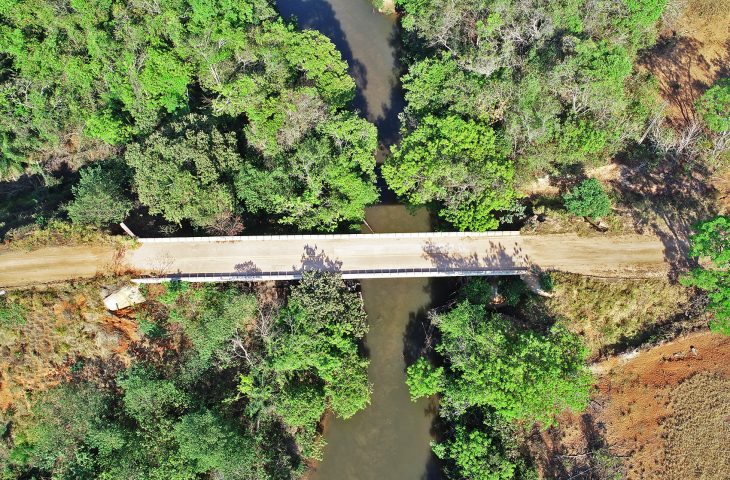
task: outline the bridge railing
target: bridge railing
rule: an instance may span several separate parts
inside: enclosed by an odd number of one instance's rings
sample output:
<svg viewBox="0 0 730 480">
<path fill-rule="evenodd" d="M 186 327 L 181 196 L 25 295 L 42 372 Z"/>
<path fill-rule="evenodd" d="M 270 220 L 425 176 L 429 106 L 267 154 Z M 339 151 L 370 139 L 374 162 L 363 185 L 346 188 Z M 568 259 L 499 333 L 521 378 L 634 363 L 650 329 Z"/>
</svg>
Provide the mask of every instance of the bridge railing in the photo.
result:
<svg viewBox="0 0 730 480">
<path fill-rule="evenodd" d="M 529 267 L 512 267 L 495 269 L 483 268 L 450 268 L 426 267 L 422 268 L 363 269 L 335 271 L 346 279 L 429 277 L 495 276 L 512 275 L 520 275 L 529 272 Z M 246 272 L 222 272 L 181 274 L 171 274 L 154 277 L 145 277 L 134 279 L 135 283 L 158 283 L 170 281 L 205 282 L 245 282 L 291 280 L 300 280 L 305 271 L 316 271 L 316 269 L 307 269 L 292 271 Z"/>
<path fill-rule="evenodd" d="M 435 238 L 460 238 L 509 237 L 520 236 L 520 231 L 491 231 L 487 232 L 425 232 L 403 233 L 376 233 L 354 234 L 324 234 L 302 235 L 263 235 L 241 236 L 221 236 L 187 237 L 145 238 L 136 239 L 142 243 L 173 243 L 204 242 L 208 243 L 285 240 L 304 240 L 313 241 L 327 239 L 340 239 L 344 240 L 353 239 L 386 239 Z"/>
</svg>

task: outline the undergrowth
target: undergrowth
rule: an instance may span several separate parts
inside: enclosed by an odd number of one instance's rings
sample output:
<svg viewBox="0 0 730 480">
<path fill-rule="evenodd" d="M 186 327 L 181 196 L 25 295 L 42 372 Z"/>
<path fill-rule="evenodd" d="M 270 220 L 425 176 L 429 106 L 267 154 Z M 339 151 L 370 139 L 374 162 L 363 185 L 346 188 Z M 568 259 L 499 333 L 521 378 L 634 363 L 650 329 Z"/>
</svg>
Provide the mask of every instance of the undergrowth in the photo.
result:
<svg viewBox="0 0 730 480">
<path fill-rule="evenodd" d="M 571 274 L 552 272 L 551 276 L 553 298 L 531 298 L 526 307 L 528 315 L 537 316 L 547 315 L 551 317 L 563 319 L 569 328 L 583 336 L 594 357 L 628 346 L 636 346 L 644 342 L 655 328 L 684 313 L 691 300 L 691 291 L 677 284 L 673 284 L 664 279 L 606 280 Z"/>
<path fill-rule="evenodd" d="M 116 247 L 132 248 L 137 244 L 136 240 L 128 236 L 106 234 L 98 229 L 77 225 L 59 220 L 51 220 L 45 225 L 30 225 L 24 228 L 10 231 L 6 236 L 5 241 L 2 245 L 10 249 L 31 251 L 42 247 L 57 246 L 100 245 L 108 245 Z"/>
</svg>

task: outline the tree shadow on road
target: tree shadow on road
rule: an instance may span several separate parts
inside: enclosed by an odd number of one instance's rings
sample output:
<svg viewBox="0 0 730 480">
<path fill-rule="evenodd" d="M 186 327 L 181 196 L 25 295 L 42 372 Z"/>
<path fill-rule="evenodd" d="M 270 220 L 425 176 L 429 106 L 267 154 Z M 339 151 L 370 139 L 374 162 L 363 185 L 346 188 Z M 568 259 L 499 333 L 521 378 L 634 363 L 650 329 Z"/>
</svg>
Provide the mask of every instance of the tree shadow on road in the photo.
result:
<svg viewBox="0 0 730 480">
<path fill-rule="evenodd" d="M 689 237 L 693 227 L 698 221 L 712 216 L 716 213 L 712 198 L 716 195 L 714 189 L 706 180 L 709 174 L 706 168 L 696 162 L 692 164 L 667 156 L 658 166 L 642 165 L 629 169 L 617 180 L 610 181 L 620 203 L 627 206 L 627 211 L 631 216 L 637 233 L 643 234 L 647 231 L 657 236 L 664 245 L 664 256 L 669 266 L 669 280 L 674 281 L 695 263 L 688 257 L 689 245 Z"/>
<path fill-rule="evenodd" d="M 301 258 L 301 264 L 298 266 L 292 266 L 293 271 L 297 272 L 312 271 L 341 272 L 342 260 L 334 260 L 327 256 L 323 250 L 318 250 L 317 246 L 306 245 Z"/>
<path fill-rule="evenodd" d="M 429 240 L 423 248 L 422 258 L 428 259 L 438 270 L 447 271 L 504 270 L 527 270 L 530 264 L 530 259 L 520 246 L 516 245 L 508 250 L 503 244 L 492 241 L 489 242 L 489 247 L 484 254 L 475 253 L 467 254 L 454 253 L 449 250 L 448 246 L 435 243 Z"/>
</svg>

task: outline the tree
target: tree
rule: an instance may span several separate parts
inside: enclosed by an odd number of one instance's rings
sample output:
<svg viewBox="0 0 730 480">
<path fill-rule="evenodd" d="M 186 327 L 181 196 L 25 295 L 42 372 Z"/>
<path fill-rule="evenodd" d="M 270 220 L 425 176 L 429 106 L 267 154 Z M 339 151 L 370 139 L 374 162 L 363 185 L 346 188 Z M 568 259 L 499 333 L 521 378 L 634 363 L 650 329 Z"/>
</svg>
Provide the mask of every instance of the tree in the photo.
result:
<svg viewBox="0 0 730 480">
<path fill-rule="evenodd" d="M 10 135 L 7 133 L 0 133 L 0 180 L 17 178 L 23 171 L 23 166 L 25 159 L 21 154 L 17 152 L 9 139 Z"/>
<path fill-rule="evenodd" d="M 508 425 L 498 419 L 489 417 L 482 422 L 472 426 L 457 424 L 454 430 L 445 441 L 433 444 L 433 451 L 438 458 L 445 462 L 447 477 L 451 479 L 490 480 L 502 480 L 525 479 L 530 478 L 532 473 L 523 460 L 519 458 L 516 443 L 510 436 L 515 433 Z"/>
<path fill-rule="evenodd" d="M 73 187 L 74 200 L 66 207 L 69 217 L 74 224 L 89 225 L 101 228 L 122 222 L 132 209 L 133 203 L 125 193 L 125 187 L 128 183 L 128 174 L 124 166 L 117 163 L 107 162 L 87 167 L 81 170 L 79 183 Z"/>
<path fill-rule="evenodd" d="M 690 236 L 690 257 L 708 260 L 709 264 L 705 267 L 696 267 L 687 275 L 679 279 L 682 284 L 689 287 L 694 287 L 707 292 L 710 302 L 708 308 L 713 314 L 714 318 L 709 324 L 711 331 L 730 336 L 730 217 L 718 216 L 718 217 L 702 222 L 695 226 L 696 233 Z"/>
<path fill-rule="evenodd" d="M 611 201 L 602 185 L 598 180 L 591 178 L 583 181 L 569 192 L 563 195 L 563 199 L 566 207 L 569 212 L 577 216 L 596 218 L 608 215 L 611 211 Z"/>
<path fill-rule="evenodd" d="M 715 82 L 715 84 L 702 95 L 696 104 L 697 111 L 709 129 L 716 133 L 720 133 L 730 131 L 730 78 L 724 78 Z"/>
<path fill-rule="evenodd" d="M 31 411 L 31 422 L 25 424 L 23 429 L 16 437 L 15 446 L 11 452 L 10 461 L 15 464 L 23 464 L 45 471 L 54 470 L 62 475 L 70 473 L 77 458 L 83 456 L 85 440 L 89 434 L 102 428 L 107 411 L 107 397 L 89 384 L 82 384 L 78 386 L 62 386 L 48 392 L 36 401 Z"/>
<path fill-rule="evenodd" d="M 544 333 L 518 328 L 507 318 L 498 313 L 488 314 L 483 306 L 463 301 L 450 311 L 437 316 L 434 321 L 443 338 L 435 349 L 449 361 L 449 367 L 441 387 L 442 407 L 446 416 L 459 416 L 472 407 L 488 407 L 505 420 L 521 420 L 551 425 L 555 416 L 565 409 L 582 410 L 587 402 L 591 378 L 585 366 L 587 351 L 577 336 L 569 332 L 560 324 L 556 324 Z M 431 377 L 433 373 L 425 375 L 417 371 L 416 377 Z M 425 391 L 416 389 L 412 396 L 422 395 Z"/>
<path fill-rule="evenodd" d="M 271 355 L 271 367 L 278 376 L 289 379 L 287 383 L 302 395 L 309 396 L 314 394 L 317 384 L 321 384 L 326 403 L 335 414 L 343 418 L 349 418 L 368 404 L 370 399 L 370 388 L 367 378 L 367 367 L 369 362 L 360 356 L 357 343 L 367 332 L 366 316 L 360 296 L 349 290 L 338 275 L 320 272 L 305 272 L 299 285 L 293 288 L 287 306 L 280 312 L 275 325 L 275 334 L 270 338 L 268 348 Z M 292 416 L 292 404 L 301 402 L 299 395 L 289 391 L 282 402 L 284 415 Z M 314 418 L 314 411 L 306 415 Z M 323 408 L 318 415 L 325 413 Z"/>
<path fill-rule="evenodd" d="M 172 380 L 160 377 L 154 370 L 140 366 L 136 366 L 116 381 L 123 392 L 123 401 L 125 413 L 137 421 L 141 425 L 152 429 L 168 417 L 188 407 L 191 402 L 189 396 L 176 385 Z"/>
<path fill-rule="evenodd" d="M 225 478 L 254 478 L 259 473 L 256 467 L 258 454 L 255 439 L 247 435 L 242 434 L 222 419 L 214 412 L 206 409 L 200 411 L 186 414 L 174 425 L 172 434 L 178 446 L 178 454 L 183 462 L 190 463 L 192 472 Z"/>
<path fill-rule="evenodd" d="M 495 229 L 499 224 L 495 214 L 512 206 L 516 195 L 512 187 L 513 169 L 506 159 L 503 144 L 490 126 L 453 115 L 444 118 L 426 116 L 414 131 L 406 135 L 399 146 L 393 148 L 391 160 L 383 166 L 383 176 L 394 191 L 415 205 L 423 205 L 437 200 L 443 204 L 440 214 L 461 230 L 474 230 L 478 231 Z"/>
<path fill-rule="evenodd" d="M 420 357 L 414 363 L 407 368 L 407 377 L 406 382 L 409 388 L 413 402 L 422 397 L 427 397 L 438 393 L 443 389 L 444 379 L 444 371 L 443 367 L 433 368 L 426 358 Z"/>
<path fill-rule="evenodd" d="M 241 293 L 235 288 L 221 288 L 215 285 L 206 285 L 199 288 L 190 288 L 187 283 L 177 283 L 166 284 L 167 292 L 160 300 L 169 307 L 169 321 L 180 324 L 203 365 L 208 365 L 225 346 L 227 342 L 235 333 L 248 327 L 253 323 L 257 313 L 257 302 L 255 296 Z"/>
<path fill-rule="evenodd" d="M 178 224 L 187 219 L 195 226 L 208 226 L 215 222 L 218 217 L 234 208 L 232 177 L 241 166 L 242 161 L 237 152 L 237 143 L 234 133 L 222 133 L 216 125 L 206 122 L 205 118 L 198 115 L 190 115 L 181 120 L 170 124 L 162 130 L 151 135 L 143 142 L 132 144 L 128 147 L 124 160 L 134 168 L 134 183 L 141 202 L 147 206 L 152 214 L 160 214 L 167 220 Z"/>
<path fill-rule="evenodd" d="M 336 116 L 319 124 L 314 135 L 308 134 L 289 152 L 275 156 L 269 160 L 259 159 L 243 167 L 236 178 L 236 193 L 246 209 L 254 213 L 263 212 L 279 216 L 281 223 L 294 225 L 303 230 L 315 229 L 329 231 L 335 230 L 342 222 L 359 222 L 363 218 L 365 207 L 378 199 L 374 175 L 375 161 L 374 154 L 377 144 L 377 133 L 373 125 L 348 113 Z"/>
</svg>

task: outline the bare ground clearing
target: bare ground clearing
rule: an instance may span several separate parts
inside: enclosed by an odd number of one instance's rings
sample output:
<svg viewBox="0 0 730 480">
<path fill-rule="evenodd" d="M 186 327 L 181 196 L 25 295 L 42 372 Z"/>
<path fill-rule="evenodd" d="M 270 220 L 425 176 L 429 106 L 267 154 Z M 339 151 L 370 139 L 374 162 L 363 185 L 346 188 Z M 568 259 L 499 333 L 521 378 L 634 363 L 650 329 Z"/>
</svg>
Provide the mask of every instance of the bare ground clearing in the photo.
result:
<svg viewBox="0 0 730 480">
<path fill-rule="evenodd" d="M 563 414 L 559 420 L 560 426 L 541 432 L 533 431 L 531 447 L 539 460 L 544 478 L 568 478 L 595 465 L 591 464 L 596 451 L 602 449 L 621 461 L 624 478 L 661 479 L 684 478 L 724 479 L 730 477 L 730 461 L 726 454 L 717 454 L 723 446 L 718 438 L 727 439 L 730 434 L 728 419 L 730 404 L 722 404 L 730 384 L 730 338 L 702 331 L 642 352 L 615 357 L 594 365 L 598 387 L 588 410 L 580 414 Z M 687 468 L 693 469 L 693 473 L 685 477 Z"/>
</svg>

